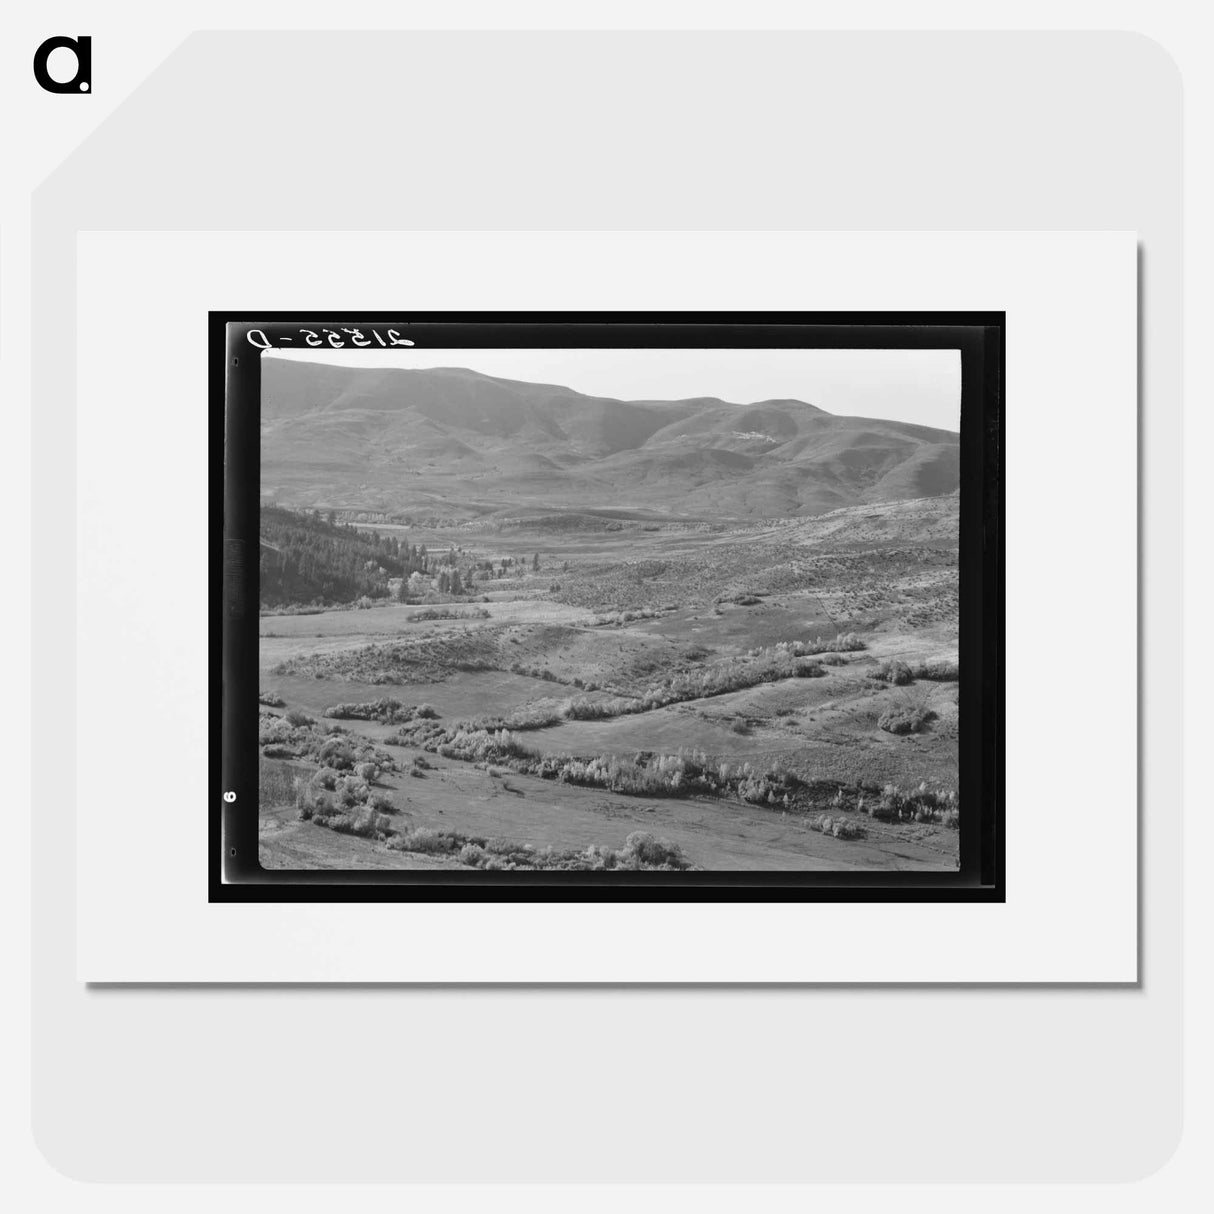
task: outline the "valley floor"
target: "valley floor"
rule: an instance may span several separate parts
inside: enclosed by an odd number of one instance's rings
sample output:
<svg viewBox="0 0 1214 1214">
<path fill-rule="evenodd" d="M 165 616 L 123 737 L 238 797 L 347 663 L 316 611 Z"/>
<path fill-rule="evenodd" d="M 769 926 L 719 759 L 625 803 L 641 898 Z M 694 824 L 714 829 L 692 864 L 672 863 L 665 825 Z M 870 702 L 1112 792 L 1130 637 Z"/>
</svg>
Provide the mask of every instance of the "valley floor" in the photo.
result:
<svg viewBox="0 0 1214 1214">
<path fill-rule="evenodd" d="M 293 712 L 392 758 L 373 783 L 395 835 L 441 831 L 472 839 L 501 839 L 533 852 L 623 848 L 629 835 L 643 831 L 675 845 L 688 865 L 706 870 L 956 869 L 959 831 L 939 815 L 874 817 L 873 808 L 914 789 L 956 801 L 958 745 L 956 510 L 954 498 L 841 510 L 817 519 L 587 531 L 472 524 L 420 536 L 435 549 L 451 543 L 470 555 L 538 554 L 539 569 L 472 587 L 476 593 L 445 605 L 457 619 L 419 620 L 421 608 L 393 603 L 362 609 L 261 618 L 261 689 L 281 702 L 264 710 L 266 722 Z M 686 755 L 708 770 L 792 773 L 803 790 L 788 803 L 755 804 L 722 788 L 720 795 L 631 795 L 443 754 L 395 722 L 325 717 L 326 708 L 386 698 L 432 708 L 435 725 L 448 733 L 504 721 L 519 744 L 542 757 L 642 759 Z M 266 868 L 460 868 L 459 852 L 423 854 L 301 820 L 284 779 L 262 798 L 261 861 Z M 797 643 L 810 655 L 790 658 L 796 673 L 701 696 L 694 690 L 746 672 Z M 292 779 L 310 780 L 321 764 L 289 752 L 281 764 Z M 893 733 L 880 724 L 900 715 L 920 722 L 910 733 Z M 580 720 L 571 705 L 602 705 L 603 717 Z M 839 836 L 821 828 L 823 815 L 853 824 Z M 951 662 L 955 673 L 945 679 L 913 673 Z M 856 647 L 828 648 L 853 633 Z M 553 718 L 540 729 L 516 723 Z"/>
</svg>

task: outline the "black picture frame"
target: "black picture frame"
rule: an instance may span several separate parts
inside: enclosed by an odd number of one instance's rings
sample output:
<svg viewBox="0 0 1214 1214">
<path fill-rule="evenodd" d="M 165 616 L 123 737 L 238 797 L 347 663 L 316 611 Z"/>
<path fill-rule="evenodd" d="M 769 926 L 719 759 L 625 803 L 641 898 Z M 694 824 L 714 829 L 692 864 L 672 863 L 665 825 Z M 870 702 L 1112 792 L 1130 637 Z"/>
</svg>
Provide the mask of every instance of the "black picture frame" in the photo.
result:
<svg viewBox="0 0 1214 1214">
<path fill-rule="evenodd" d="M 1005 313 L 999 312 L 412 313 L 239 311 L 210 313 L 210 740 L 209 901 L 214 902 L 299 901 L 811 901 L 1004 902 L 1004 451 L 1003 436 Z M 431 348 L 709 348 L 958 349 L 961 358 L 960 525 L 960 865 L 956 872 L 502 872 L 439 870 L 263 870 L 258 863 L 258 543 L 260 488 L 261 349 L 301 349 L 314 343 L 347 350 L 400 344 Z"/>
</svg>

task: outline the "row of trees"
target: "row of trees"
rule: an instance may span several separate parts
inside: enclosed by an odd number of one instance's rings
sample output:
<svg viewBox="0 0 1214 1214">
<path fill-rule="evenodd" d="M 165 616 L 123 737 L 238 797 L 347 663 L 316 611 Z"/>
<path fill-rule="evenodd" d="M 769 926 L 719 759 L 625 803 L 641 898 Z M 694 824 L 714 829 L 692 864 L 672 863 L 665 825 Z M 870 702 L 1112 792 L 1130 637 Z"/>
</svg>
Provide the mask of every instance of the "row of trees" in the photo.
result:
<svg viewBox="0 0 1214 1214">
<path fill-rule="evenodd" d="M 528 562 L 510 557 L 503 558 L 498 562 L 486 559 L 479 560 L 462 571 L 458 566 L 454 547 L 435 562 L 428 558 L 423 544 L 418 558 L 403 557 L 406 573 L 399 587 L 398 597 L 401 602 L 415 602 L 432 588 L 442 594 L 458 596 L 477 592 L 475 584 L 503 579 L 515 564 L 525 569 Z M 539 572 L 539 556 L 537 552 L 529 564 L 533 572 Z M 404 551 L 415 552 L 406 545 Z"/>
</svg>

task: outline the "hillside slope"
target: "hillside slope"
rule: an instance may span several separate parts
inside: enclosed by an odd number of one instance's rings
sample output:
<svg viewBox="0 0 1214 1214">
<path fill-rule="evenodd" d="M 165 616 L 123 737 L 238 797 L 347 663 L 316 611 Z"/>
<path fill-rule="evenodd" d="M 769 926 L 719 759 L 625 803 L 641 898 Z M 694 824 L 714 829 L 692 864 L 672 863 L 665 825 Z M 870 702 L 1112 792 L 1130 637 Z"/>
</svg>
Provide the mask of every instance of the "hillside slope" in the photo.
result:
<svg viewBox="0 0 1214 1214">
<path fill-rule="evenodd" d="M 585 395 L 566 387 L 501 379 L 465 369 L 350 368 L 270 358 L 263 359 L 262 496 L 288 506 L 372 509 L 448 518 L 468 518 L 531 506 L 653 510 L 678 516 L 753 517 L 816 515 L 845 506 L 944 495 L 957 489 L 958 434 L 907 423 L 833 415 L 807 402 L 779 399 L 739 405 L 714 398 L 623 401 Z"/>
<path fill-rule="evenodd" d="M 259 587 L 261 604 L 271 606 L 289 603 L 346 603 L 362 596 L 383 597 L 388 593 L 388 577 L 404 572 L 395 543 L 387 538 L 379 539 L 349 526 L 336 526 L 321 519 L 276 508 L 263 508 L 260 513 Z"/>
</svg>

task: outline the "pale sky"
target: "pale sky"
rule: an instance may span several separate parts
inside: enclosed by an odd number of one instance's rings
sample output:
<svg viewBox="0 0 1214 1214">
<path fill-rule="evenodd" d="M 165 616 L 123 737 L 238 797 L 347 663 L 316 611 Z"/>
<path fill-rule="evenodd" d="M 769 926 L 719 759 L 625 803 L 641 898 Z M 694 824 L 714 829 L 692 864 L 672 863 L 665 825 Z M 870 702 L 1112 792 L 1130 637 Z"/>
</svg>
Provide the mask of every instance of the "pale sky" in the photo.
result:
<svg viewBox="0 0 1214 1214">
<path fill-rule="evenodd" d="M 464 367 L 502 378 L 562 385 L 586 394 L 623 399 L 675 399 L 710 396 L 741 404 L 782 397 L 802 400 L 836 414 L 899 420 L 958 432 L 960 412 L 960 356 L 958 350 L 652 349 L 414 349 L 276 350 L 263 355 L 342 366 L 427 368 Z"/>
</svg>

